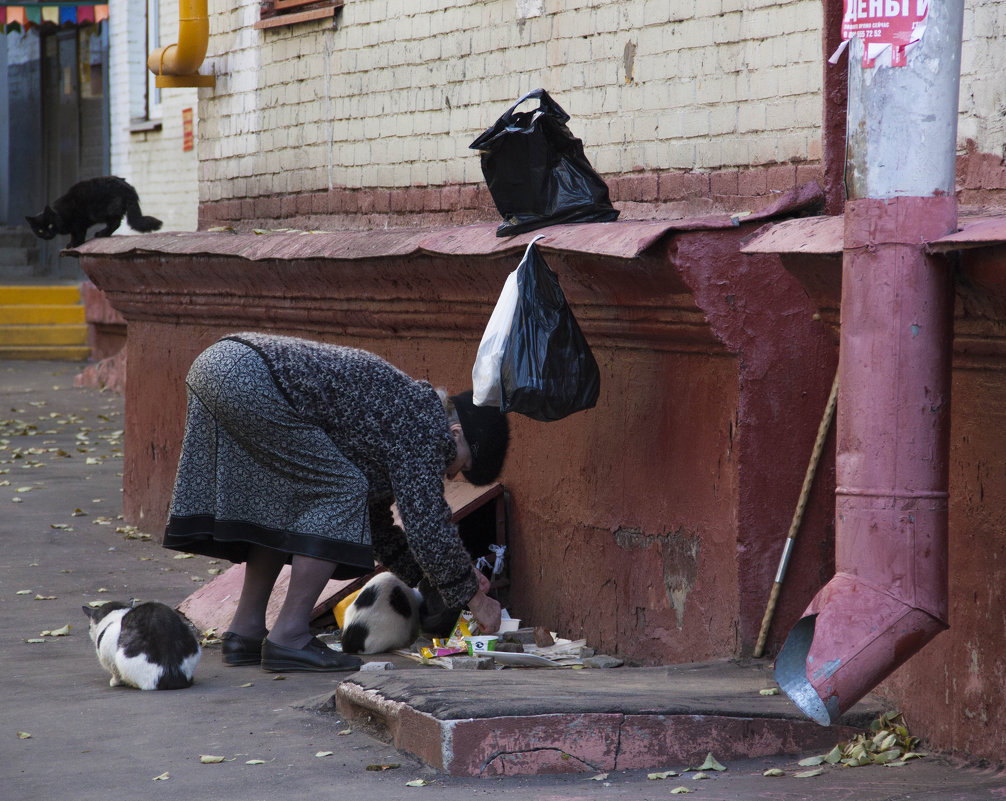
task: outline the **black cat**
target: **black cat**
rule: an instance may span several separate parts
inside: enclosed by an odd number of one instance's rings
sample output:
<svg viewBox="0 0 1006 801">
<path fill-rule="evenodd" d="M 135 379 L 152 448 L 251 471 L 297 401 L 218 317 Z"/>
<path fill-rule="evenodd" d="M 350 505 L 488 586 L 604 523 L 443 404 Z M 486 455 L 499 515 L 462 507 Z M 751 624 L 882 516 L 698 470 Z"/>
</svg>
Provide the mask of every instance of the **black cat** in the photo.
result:
<svg viewBox="0 0 1006 801">
<path fill-rule="evenodd" d="M 139 232 L 157 231 L 163 224 L 158 218 L 142 215 L 137 193 L 133 187 L 123 179 L 113 176 L 105 176 L 82 181 L 76 184 L 39 214 L 25 217 L 35 235 L 42 239 L 49 240 L 60 234 L 70 234 L 69 248 L 84 244 L 88 228 L 96 223 L 104 223 L 105 227 L 96 233 L 96 237 L 109 237 L 120 225 L 124 214 L 130 227 Z"/>
</svg>

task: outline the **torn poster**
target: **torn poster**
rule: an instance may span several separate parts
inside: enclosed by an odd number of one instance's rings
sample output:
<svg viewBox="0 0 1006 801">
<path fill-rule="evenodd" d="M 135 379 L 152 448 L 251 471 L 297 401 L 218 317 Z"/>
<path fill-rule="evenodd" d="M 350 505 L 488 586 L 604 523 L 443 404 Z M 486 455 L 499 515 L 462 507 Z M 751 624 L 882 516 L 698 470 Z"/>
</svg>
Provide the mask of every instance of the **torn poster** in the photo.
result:
<svg viewBox="0 0 1006 801">
<path fill-rule="evenodd" d="M 921 39 L 925 30 L 930 0 L 844 0 L 844 13 L 842 25 L 842 43 L 828 61 L 834 65 L 853 37 L 860 37 L 863 42 L 863 68 L 870 68 L 884 51 L 891 48 L 891 67 L 906 66 L 908 49 Z"/>
</svg>

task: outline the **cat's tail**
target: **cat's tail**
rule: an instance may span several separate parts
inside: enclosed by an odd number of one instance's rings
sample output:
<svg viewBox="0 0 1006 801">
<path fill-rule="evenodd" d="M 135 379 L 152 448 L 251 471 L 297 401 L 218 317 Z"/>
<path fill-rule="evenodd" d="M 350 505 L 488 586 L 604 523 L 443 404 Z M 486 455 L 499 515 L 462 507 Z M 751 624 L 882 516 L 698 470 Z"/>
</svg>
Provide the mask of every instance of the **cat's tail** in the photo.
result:
<svg viewBox="0 0 1006 801">
<path fill-rule="evenodd" d="M 126 213 L 127 222 L 132 229 L 141 232 L 150 232 L 158 230 L 162 225 L 162 221 L 155 217 L 143 215 L 138 202 L 134 201 L 127 206 Z"/>
</svg>

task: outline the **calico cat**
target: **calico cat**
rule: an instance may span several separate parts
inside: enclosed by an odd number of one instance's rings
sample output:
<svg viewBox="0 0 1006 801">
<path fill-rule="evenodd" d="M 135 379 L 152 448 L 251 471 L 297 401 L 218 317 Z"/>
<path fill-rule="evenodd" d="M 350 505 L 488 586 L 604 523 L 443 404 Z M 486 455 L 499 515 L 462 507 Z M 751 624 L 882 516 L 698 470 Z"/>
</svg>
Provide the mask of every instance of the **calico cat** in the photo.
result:
<svg viewBox="0 0 1006 801">
<path fill-rule="evenodd" d="M 136 190 L 123 179 L 113 176 L 105 176 L 82 181 L 74 185 L 39 214 L 25 218 L 35 235 L 42 239 L 51 240 L 58 234 L 70 234 L 69 248 L 79 246 L 85 241 L 88 228 L 97 223 L 104 223 L 105 227 L 96 233 L 96 237 L 109 237 L 120 225 L 124 214 L 130 227 L 140 232 L 157 231 L 163 224 L 158 218 L 142 215 Z"/>
<path fill-rule="evenodd" d="M 343 652 L 352 654 L 359 653 L 368 654 L 384 652 L 407 647 L 418 638 L 420 627 L 420 605 L 423 598 L 417 589 L 413 589 L 389 572 L 382 572 L 369 581 L 346 611 L 343 623 L 342 642 Z"/>
<path fill-rule="evenodd" d="M 193 674 L 201 654 L 201 648 L 192 627 L 171 607 L 157 601 L 137 602 L 110 601 L 98 607 L 83 606 L 83 610 L 90 620 L 89 632 L 101 665 L 113 675 L 108 686 L 126 685 L 143 690 L 165 690 L 186 688 L 191 685 Z"/>
</svg>

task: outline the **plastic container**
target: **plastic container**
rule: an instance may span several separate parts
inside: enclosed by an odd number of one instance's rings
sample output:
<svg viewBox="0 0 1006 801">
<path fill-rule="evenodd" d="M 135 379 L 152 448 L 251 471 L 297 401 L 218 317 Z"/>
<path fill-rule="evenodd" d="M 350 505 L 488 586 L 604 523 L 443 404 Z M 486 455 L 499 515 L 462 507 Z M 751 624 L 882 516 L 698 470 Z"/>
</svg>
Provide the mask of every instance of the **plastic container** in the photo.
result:
<svg viewBox="0 0 1006 801">
<path fill-rule="evenodd" d="M 490 652 L 495 650 L 495 645 L 498 639 L 495 635 L 477 635 L 463 638 L 466 642 L 469 655 L 476 656 Z"/>
</svg>

